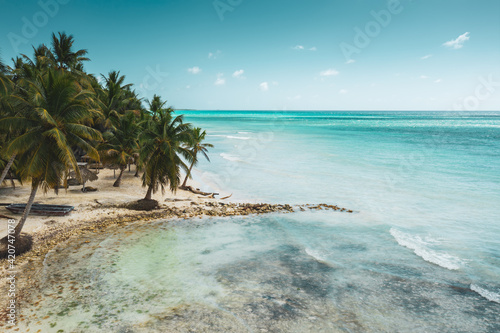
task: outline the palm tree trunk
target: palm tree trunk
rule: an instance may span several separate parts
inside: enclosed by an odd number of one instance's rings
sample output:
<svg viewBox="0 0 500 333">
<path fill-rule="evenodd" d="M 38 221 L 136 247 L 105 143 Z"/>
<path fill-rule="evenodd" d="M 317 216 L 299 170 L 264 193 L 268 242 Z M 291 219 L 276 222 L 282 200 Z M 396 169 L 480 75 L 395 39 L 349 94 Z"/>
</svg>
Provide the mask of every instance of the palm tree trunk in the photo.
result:
<svg viewBox="0 0 500 333">
<path fill-rule="evenodd" d="M 136 164 L 136 171 L 134 177 L 139 177 L 139 167 L 137 163 Z"/>
<path fill-rule="evenodd" d="M 153 185 L 155 184 L 151 183 L 148 188 L 148 190 L 145 197 L 145 200 L 151 200 L 152 198 Z"/>
<path fill-rule="evenodd" d="M 120 186 L 123 173 L 126 167 L 124 166 L 120 166 L 120 172 L 118 177 L 116 181 L 114 182 L 113 187 L 118 187 Z"/>
<path fill-rule="evenodd" d="M 17 238 L 20 234 L 31 209 L 32 205 L 34 201 L 35 197 L 39 184 L 39 180 L 32 180 L 32 187 L 30 196 L 22 216 L 15 228 L 14 233 L 15 237 Z"/>
<path fill-rule="evenodd" d="M 16 188 L 13 176 L 12 175 L 11 173 L 10 176 L 11 186 L 15 189 Z"/>
<path fill-rule="evenodd" d="M 16 155 L 15 153 L 14 155 L 12 155 L 3 171 L 0 177 L 0 185 L 2 184 L 15 159 Z"/>
<path fill-rule="evenodd" d="M 187 183 L 188 178 L 190 175 L 193 167 L 195 163 L 195 161 L 193 161 L 187 173 L 183 183 L 181 186 L 181 188 L 185 188 Z"/>
</svg>

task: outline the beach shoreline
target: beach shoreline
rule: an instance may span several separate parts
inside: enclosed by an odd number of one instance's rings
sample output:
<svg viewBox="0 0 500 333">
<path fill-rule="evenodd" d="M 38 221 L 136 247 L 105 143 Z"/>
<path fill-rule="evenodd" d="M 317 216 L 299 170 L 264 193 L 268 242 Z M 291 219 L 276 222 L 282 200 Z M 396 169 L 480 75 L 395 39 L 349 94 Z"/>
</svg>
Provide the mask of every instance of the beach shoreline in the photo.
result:
<svg viewBox="0 0 500 333">
<path fill-rule="evenodd" d="M 35 198 L 41 203 L 64 204 L 71 204 L 75 206 L 75 210 L 66 216 L 51 217 L 30 215 L 23 232 L 33 237 L 33 246 L 30 251 L 16 257 L 14 264 L 16 275 L 16 310 L 19 315 L 16 320 L 23 320 L 22 310 L 23 302 L 31 300 L 32 291 L 37 291 L 42 271 L 45 256 L 60 244 L 73 238 L 95 233 L 102 233 L 114 227 L 121 227 L 139 221 L 144 222 L 163 219 L 169 220 L 193 218 L 207 216 L 232 216 L 281 212 L 294 212 L 293 208 L 288 205 L 240 203 L 223 203 L 222 200 L 200 196 L 188 191 L 182 190 L 172 193 L 168 191 L 157 193 L 154 197 L 159 203 L 160 208 L 150 211 L 137 211 L 126 208 L 126 204 L 141 199 L 145 190 L 140 185 L 140 178 L 134 177 L 132 172 L 125 174 L 121 188 L 115 188 L 111 185 L 114 180 L 113 170 L 100 170 L 100 179 L 90 185 L 98 188 L 100 191 L 84 193 L 76 186 L 66 191 L 61 189 L 58 196 L 53 191 Z M 14 203 L 25 203 L 29 195 L 29 183 L 14 189 L 6 187 L 0 189 L 0 197 L 3 201 L 10 200 Z M 0 327 L 7 327 L 7 306 L 12 298 L 8 297 L 9 293 L 9 283 L 3 283 L 0 293 L 0 302 L 3 306 L 0 312 Z M 10 272 L 8 259 L 0 259 L 0 275 L 5 282 Z M 0 214 L 17 219 L 21 216 L 14 215 L 3 207 Z M 2 223 L 0 232 L 7 235 L 7 223 Z"/>
</svg>

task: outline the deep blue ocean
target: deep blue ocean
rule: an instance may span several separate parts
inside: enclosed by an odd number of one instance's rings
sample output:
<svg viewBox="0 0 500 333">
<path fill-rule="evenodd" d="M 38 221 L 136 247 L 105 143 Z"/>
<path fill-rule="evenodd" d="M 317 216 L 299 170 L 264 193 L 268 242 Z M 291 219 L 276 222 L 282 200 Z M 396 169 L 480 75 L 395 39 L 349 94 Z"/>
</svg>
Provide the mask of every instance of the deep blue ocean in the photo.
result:
<svg viewBox="0 0 500 333">
<path fill-rule="evenodd" d="M 62 312 L 57 321 L 47 320 L 41 324 L 50 332 L 52 321 L 67 332 L 500 332 L 500 112 L 349 112 L 177 111 L 186 116 L 184 120 L 207 130 L 207 141 L 215 146 L 209 152 L 210 162 L 201 160 L 194 172 L 194 180 L 204 189 L 232 195 L 229 201 L 301 204 L 334 204 L 353 210 L 352 214 L 325 210 L 231 218 L 209 218 L 169 222 L 139 223 L 95 237 L 82 238 L 93 246 L 78 247 L 83 243 L 64 244 L 47 257 L 46 288 L 50 291 L 50 280 L 62 279 L 84 291 L 58 299 L 47 299 L 44 310 L 36 310 L 41 318 L 43 311 Z"/>
</svg>

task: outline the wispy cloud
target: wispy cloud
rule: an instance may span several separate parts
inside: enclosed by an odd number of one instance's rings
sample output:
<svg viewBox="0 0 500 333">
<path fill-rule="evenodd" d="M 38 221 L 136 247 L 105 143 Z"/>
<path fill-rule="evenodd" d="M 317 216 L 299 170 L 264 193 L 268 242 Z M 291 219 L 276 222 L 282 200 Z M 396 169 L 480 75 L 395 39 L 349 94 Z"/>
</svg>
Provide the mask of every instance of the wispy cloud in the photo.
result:
<svg viewBox="0 0 500 333">
<path fill-rule="evenodd" d="M 339 72 L 337 70 L 333 69 L 327 69 L 327 70 L 320 72 L 320 76 L 335 76 L 339 74 Z"/>
<path fill-rule="evenodd" d="M 429 79 L 429 77 L 425 75 L 421 75 L 420 78 L 421 79 Z"/>
<path fill-rule="evenodd" d="M 465 32 L 465 33 L 456 38 L 446 42 L 443 44 L 444 46 L 449 47 L 454 49 L 458 49 L 462 48 L 464 43 L 470 39 L 470 34 L 469 32 Z"/>
<path fill-rule="evenodd" d="M 434 55 L 431 54 L 427 54 L 429 55 L 426 55 L 420 58 L 421 60 L 425 60 L 428 59 Z"/>
<path fill-rule="evenodd" d="M 244 70 L 243 69 L 235 71 L 232 75 L 234 78 L 243 78 Z"/>
<path fill-rule="evenodd" d="M 344 95 L 346 95 L 348 92 L 348 90 L 344 89 L 340 89 L 339 92 L 339 94 Z"/>
<path fill-rule="evenodd" d="M 353 59 L 349 59 L 348 62 L 347 60 L 345 64 L 351 64 L 357 62 Z"/>
<path fill-rule="evenodd" d="M 188 72 L 194 74 L 198 74 L 202 71 L 201 68 L 197 67 L 199 66 L 193 66 L 195 67 L 189 68 L 187 70 Z"/>
<path fill-rule="evenodd" d="M 216 85 L 224 85 L 226 81 L 224 77 L 222 76 L 225 74 L 221 73 L 218 73 L 217 76 L 216 81 L 213 83 Z"/>
<path fill-rule="evenodd" d="M 306 50 L 306 46 L 305 48 L 303 45 L 297 45 L 291 48 L 294 50 L 298 50 L 299 51 Z M 313 46 L 314 47 L 307 48 L 307 50 L 310 51 L 317 51 L 317 48 Z"/>
<path fill-rule="evenodd" d="M 261 91 L 267 91 L 269 90 L 269 86 L 268 82 L 262 82 L 259 86 Z"/>
<path fill-rule="evenodd" d="M 442 82 L 442 79 L 437 79 L 433 82 L 438 83 Z"/>
<path fill-rule="evenodd" d="M 208 58 L 211 59 L 216 59 L 222 52 L 219 50 L 215 51 L 217 52 L 209 52 L 208 54 Z"/>
</svg>

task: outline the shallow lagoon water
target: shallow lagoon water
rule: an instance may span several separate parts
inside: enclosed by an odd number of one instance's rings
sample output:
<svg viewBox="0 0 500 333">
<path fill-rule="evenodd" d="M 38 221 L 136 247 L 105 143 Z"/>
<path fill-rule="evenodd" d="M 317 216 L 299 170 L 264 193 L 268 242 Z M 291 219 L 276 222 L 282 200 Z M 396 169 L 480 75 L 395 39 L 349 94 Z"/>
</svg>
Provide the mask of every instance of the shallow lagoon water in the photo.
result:
<svg viewBox="0 0 500 333">
<path fill-rule="evenodd" d="M 201 162 L 195 176 L 205 187 L 232 192 L 234 200 L 291 203 L 332 203 L 355 210 L 354 214 L 326 211 L 312 211 L 244 217 L 148 222 L 112 229 L 109 233 L 59 245 L 46 257 L 42 295 L 39 305 L 24 309 L 30 326 L 46 332 L 154 332 L 388 332 L 495 332 L 500 331 L 500 174 L 500 113 L 467 116 L 442 113 L 259 113 L 189 112 L 185 119 L 209 130 L 209 141 L 217 146 L 211 152 L 212 163 Z"/>
</svg>

